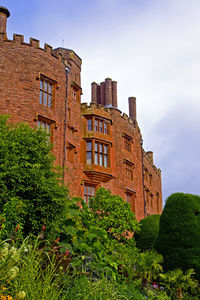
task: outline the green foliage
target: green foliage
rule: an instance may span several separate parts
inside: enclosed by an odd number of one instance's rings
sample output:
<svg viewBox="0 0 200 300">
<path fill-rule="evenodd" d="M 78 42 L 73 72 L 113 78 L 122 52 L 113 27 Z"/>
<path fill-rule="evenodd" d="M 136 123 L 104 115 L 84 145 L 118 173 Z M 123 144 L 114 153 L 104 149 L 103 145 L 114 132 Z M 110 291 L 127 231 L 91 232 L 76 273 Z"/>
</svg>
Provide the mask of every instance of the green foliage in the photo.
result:
<svg viewBox="0 0 200 300">
<path fill-rule="evenodd" d="M 166 270 L 172 270 L 180 267 L 184 271 L 191 268 L 194 268 L 198 279 L 200 278 L 200 230 L 199 232 L 200 224 L 200 197 L 195 195 L 179 193 L 172 194 L 167 200 L 166 204 L 160 219 L 160 225 L 159 232 L 155 246 L 158 252 L 162 254 L 164 258 L 164 266 Z"/>
<path fill-rule="evenodd" d="M 66 211 L 67 190 L 59 184 L 58 176 L 60 176 L 59 172 L 55 172 L 55 168 L 53 164 L 54 159 L 51 153 L 52 146 L 49 140 L 48 134 L 42 129 L 33 129 L 27 124 L 21 124 L 13 125 L 7 124 L 7 118 L 4 116 L 0 116 L 0 214 L 4 217 L 5 221 L 1 228 L 1 234 L 4 237 L 8 236 L 18 228 L 23 228 L 23 233 L 25 236 L 29 234 L 37 234 L 42 231 L 43 224 L 46 228 L 46 231 L 49 236 L 53 234 L 55 230 L 57 221 Z"/>
<path fill-rule="evenodd" d="M 49 255 L 49 250 L 47 246 L 45 249 L 41 248 L 40 244 L 37 240 L 33 243 L 26 239 L 21 245 L 20 247 L 16 247 L 14 244 L 10 244 L 10 241 L 4 242 L 0 245 L 0 295 L 9 295 L 13 297 L 13 299 L 22 299 L 23 294 L 26 300 L 27 299 L 33 300 L 38 299 L 44 300 L 49 299 L 57 300 L 62 292 L 65 281 L 62 273 L 59 268 L 54 254 Z"/>
<path fill-rule="evenodd" d="M 133 212 L 132 212 L 130 208 L 130 204 L 126 202 L 119 196 L 115 195 L 111 195 L 110 191 L 103 188 L 99 188 L 94 197 L 90 199 L 90 208 L 94 217 L 96 225 L 102 228 L 108 232 L 109 236 L 115 239 L 120 240 L 126 241 L 129 234 L 138 230 L 139 228 L 138 223 Z"/>
<path fill-rule="evenodd" d="M 159 227 L 160 215 L 150 215 L 143 219 L 139 222 L 140 227 L 140 231 L 134 235 L 134 237 L 136 241 L 136 246 L 140 248 L 142 250 L 148 250 L 153 248 L 155 240 L 157 237 L 159 231 Z"/>
<path fill-rule="evenodd" d="M 181 269 L 175 269 L 177 270 L 169 271 L 164 274 L 160 274 L 161 284 L 166 287 L 165 288 L 166 290 L 173 299 L 182 299 L 183 297 L 183 293 L 188 290 L 191 290 L 191 292 L 195 293 L 198 285 L 197 281 L 192 278 L 192 277 L 195 273 L 193 269 L 190 269 L 185 272 L 185 275 Z"/>
<path fill-rule="evenodd" d="M 63 292 L 64 299 L 83 300 L 95 300 L 93 299 L 100 300 L 130 300 L 134 299 L 141 300 L 146 300 L 147 296 L 141 293 L 141 291 L 136 287 L 134 283 L 128 284 L 124 282 L 122 283 L 117 283 L 116 281 L 110 280 L 105 276 L 97 280 L 93 280 L 92 278 L 84 276 L 79 276 L 81 277 L 76 277 L 71 280 L 65 288 L 65 292 Z M 147 299 L 154 299 L 156 298 L 150 297 Z"/>
</svg>

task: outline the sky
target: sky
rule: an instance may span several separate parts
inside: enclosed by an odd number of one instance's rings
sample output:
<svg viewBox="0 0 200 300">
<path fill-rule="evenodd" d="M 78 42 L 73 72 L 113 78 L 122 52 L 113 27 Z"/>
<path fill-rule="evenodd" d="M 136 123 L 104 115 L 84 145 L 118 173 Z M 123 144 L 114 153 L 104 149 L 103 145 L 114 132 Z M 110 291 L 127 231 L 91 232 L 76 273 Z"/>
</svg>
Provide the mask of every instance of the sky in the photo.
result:
<svg viewBox="0 0 200 300">
<path fill-rule="evenodd" d="M 163 203 L 170 194 L 177 192 L 190 193 L 200 195 L 200 161 L 199 157 L 200 141 L 200 123 L 199 119 L 200 105 L 200 0 L 194 0 L 56 0 L 0 0 L 0 5 L 8 8 L 11 14 L 8 20 L 7 29 L 8 38 L 12 39 L 13 33 L 23 34 L 27 43 L 31 36 L 39 40 L 42 48 L 45 42 L 54 48 L 61 47 L 72 49 L 82 58 L 82 85 L 83 91 L 82 102 L 90 102 L 91 96 L 91 83 L 95 80 L 98 84 L 108 77 L 118 82 L 118 109 L 128 114 L 128 97 L 133 96 L 137 97 L 137 119 L 142 133 L 145 151 L 154 151 L 154 163 L 162 172 Z"/>
</svg>

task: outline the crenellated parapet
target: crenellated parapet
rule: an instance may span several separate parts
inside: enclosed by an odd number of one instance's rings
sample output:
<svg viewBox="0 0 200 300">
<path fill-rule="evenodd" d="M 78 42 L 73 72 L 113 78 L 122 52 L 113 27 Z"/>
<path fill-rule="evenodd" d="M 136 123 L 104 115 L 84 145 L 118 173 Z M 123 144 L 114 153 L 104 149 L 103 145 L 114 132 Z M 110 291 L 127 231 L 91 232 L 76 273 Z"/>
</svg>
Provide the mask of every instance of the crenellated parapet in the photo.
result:
<svg viewBox="0 0 200 300">
<path fill-rule="evenodd" d="M 145 158 L 148 162 L 153 168 L 158 175 L 160 176 L 161 174 L 161 170 L 154 165 L 153 160 L 153 152 L 151 151 L 145 152 L 144 148 L 143 150 L 143 154 Z"/>
<path fill-rule="evenodd" d="M 44 48 L 41 48 L 40 45 L 40 41 L 36 39 L 31 37 L 29 43 L 25 42 L 24 41 L 24 35 L 17 34 L 13 34 L 13 40 L 7 39 L 7 37 L 4 33 L 0 33 L 0 41 L 1 43 L 5 42 L 7 44 L 16 44 L 16 46 L 19 45 L 32 47 L 33 49 L 37 49 L 40 51 L 45 52 L 50 55 L 56 59 L 59 59 L 57 60 L 62 61 L 62 54 L 58 52 L 59 53 L 54 52 L 52 46 L 51 46 L 46 43 L 44 44 Z M 39 53 L 38 54 L 39 56 Z"/>
</svg>

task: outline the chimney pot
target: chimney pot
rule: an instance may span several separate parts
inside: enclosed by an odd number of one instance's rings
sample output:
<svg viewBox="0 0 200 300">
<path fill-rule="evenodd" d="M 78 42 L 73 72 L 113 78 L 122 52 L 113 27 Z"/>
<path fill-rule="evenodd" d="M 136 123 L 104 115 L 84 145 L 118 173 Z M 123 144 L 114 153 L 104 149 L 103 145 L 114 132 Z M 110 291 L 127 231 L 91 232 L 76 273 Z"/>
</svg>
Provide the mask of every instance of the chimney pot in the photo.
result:
<svg viewBox="0 0 200 300">
<path fill-rule="evenodd" d="M 129 104 L 129 116 L 133 121 L 135 123 L 137 119 L 136 114 L 136 98 L 134 97 L 130 97 L 128 98 Z"/>
<path fill-rule="evenodd" d="M 117 108 L 117 82 L 116 81 L 112 81 L 112 106 Z"/>
<path fill-rule="evenodd" d="M 105 81 L 105 105 L 111 105 L 112 107 L 112 79 L 108 78 L 106 78 Z"/>
</svg>

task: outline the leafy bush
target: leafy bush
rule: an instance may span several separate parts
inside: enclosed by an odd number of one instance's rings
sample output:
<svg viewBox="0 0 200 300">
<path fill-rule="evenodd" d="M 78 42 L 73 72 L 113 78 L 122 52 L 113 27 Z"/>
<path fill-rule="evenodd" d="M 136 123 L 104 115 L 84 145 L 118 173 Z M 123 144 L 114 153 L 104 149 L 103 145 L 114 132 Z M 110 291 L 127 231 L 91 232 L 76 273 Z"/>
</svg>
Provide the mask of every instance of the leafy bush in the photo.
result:
<svg viewBox="0 0 200 300">
<path fill-rule="evenodd" d="M 107 231 L 110 237 L 119 240 L 127 241 L 127 237 L 130 237 L 130 233 L 136 232 L 139 228 L 138 223 L 133 212 L 132 212 L 130 208 L 130 204 L 124 201 L 124 199 L 116 195 L 112 195 L 110 191 L 105 189 L 101 187 L 99 188 L 94 197 L 90 199 L 90 208 L 95 220 L 96 225 L 100 227 Z"/>
<path fill-rule="evenodd" d="M 195 195 L 180 193 L 175 193 L 170 196 L 167 200 L 162 214 L 160 218 L 160 224 L 159 233 L 156 242 L 155 247 L 159 253 L 163 254 L 164 260 L 164 264 L 165 270 L 172 270 L 177 268 L 181 268 L 184 271 L 191 268 L 194 268 L 196 273 L 196 277 L 200 279 L 200 208 L 200 197 Z"/>
<path fill-rule="evenodd" d="M 0 118 L 0 211 L 3 222 L 1 222 L 1 231 L 2 237 L 8 236 L 17 229 L 22 228 L 25 236 L 29 234 L 37 234 L 42 231 L 43 224 L 46 228 L 46 231 L 49 236 L 54 233 L 56 224 L 62 215 L 66 212 L 67 190 L 59 184 L 58 178 L 60 174 L 56 172 L 53 164 L 54 158 L 51 153 L 52 146 L 49 140 L 48 134 L 42 129 L 30 128 L 30 126 L 22 123 L 15 125 L 7 124 L 7 117 L 1 115 Z"/>
<path fill-rule="evenodd" d="M 143 219 L 139 222 L 140 227 L 140 231 L 134 235 L 134 237 L 136 241 L 136 246 L 142 250 L 147 250 L 152 249 L 156 238 L 158 234 L 159 228 L 160 215 L 150 215 Z"/>
</svg>

